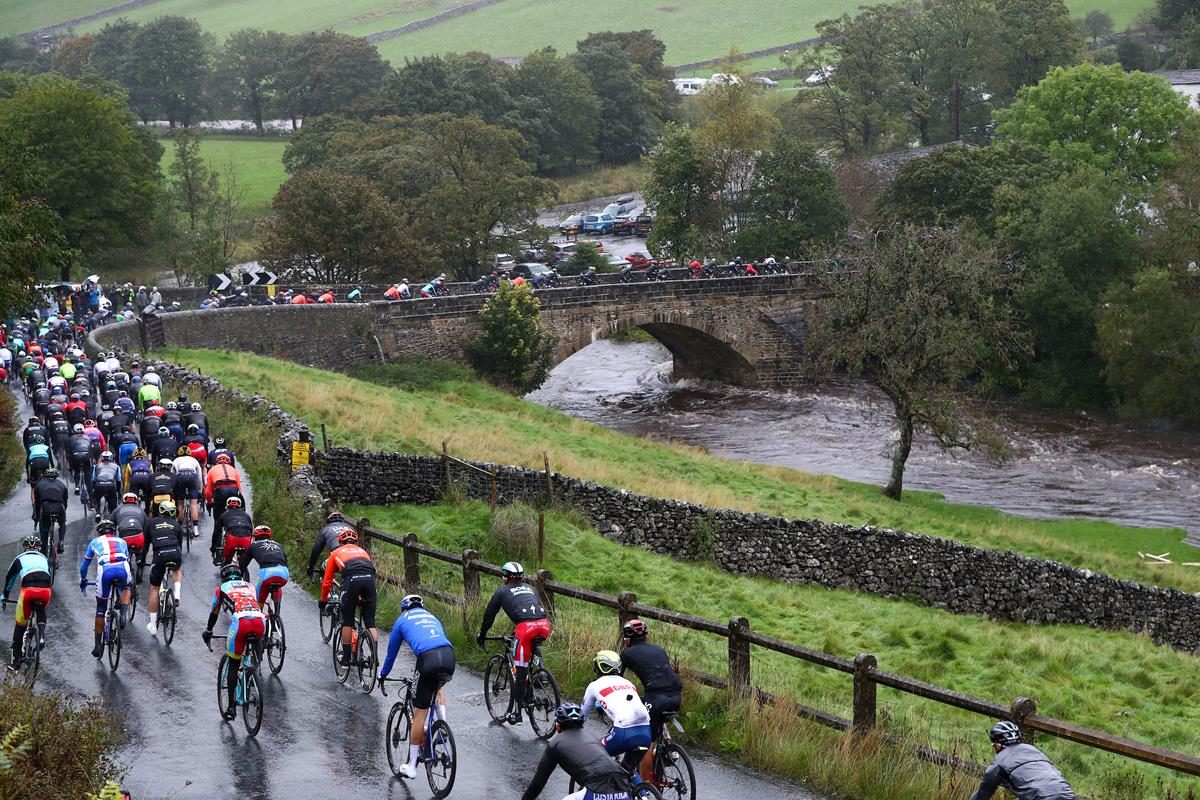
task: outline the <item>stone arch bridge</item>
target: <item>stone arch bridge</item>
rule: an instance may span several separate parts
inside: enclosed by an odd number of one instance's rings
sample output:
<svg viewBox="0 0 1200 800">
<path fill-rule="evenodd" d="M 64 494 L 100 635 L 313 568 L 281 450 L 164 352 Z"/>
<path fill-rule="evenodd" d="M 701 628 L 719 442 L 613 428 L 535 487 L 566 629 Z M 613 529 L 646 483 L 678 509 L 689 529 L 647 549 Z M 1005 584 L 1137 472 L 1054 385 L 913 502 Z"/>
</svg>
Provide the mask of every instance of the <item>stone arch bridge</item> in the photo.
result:
<svg viewBox="0 0 1200 800">
<path fill-rule="evenodd" d="M 643 329 L 673 353 L 675 378 L 701 378 L 740 385 L 788 388 L 801 382 L 805 318 L 819 300 L 820 288 L 814 275 L 775 276 L 600 285 L 539 291 L 542 325 L 557 338 L 555 365 L 594 341 L 634 327 Z M 471 295 L 393 303 L 273 306 L 168 313 L 146 322 L 134 321 L 107 326 L 96 332 L 97 343 L 119 345 L 136 352 L 163 346 L 218 348 L 260 353 L 324 368 L 341 369 L 368 361 L 437 358 L 465 360 L 465 344 L 480 333 L 479 312 L 486 297 Z"/>
</svg>

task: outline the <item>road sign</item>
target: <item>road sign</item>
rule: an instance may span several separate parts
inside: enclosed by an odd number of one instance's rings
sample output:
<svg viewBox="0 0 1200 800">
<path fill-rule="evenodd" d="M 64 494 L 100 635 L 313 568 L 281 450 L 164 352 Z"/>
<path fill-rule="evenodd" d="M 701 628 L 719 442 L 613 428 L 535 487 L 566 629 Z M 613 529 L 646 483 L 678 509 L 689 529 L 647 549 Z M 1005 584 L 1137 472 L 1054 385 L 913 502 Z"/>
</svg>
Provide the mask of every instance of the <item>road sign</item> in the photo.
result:
<svg viewBox="0 0 1200 800">
<path fill-rule="evenodd" d="M 292 444 L 291 461 L 291 466 L 293 472 L 300 467 L 311 464 L 311 442 L 294 441 Z"/>
<path fill-rule="evenodd" d="M 277 275 L 269 270 L 252 268 L 243 273 L 242 278 L 243 285 L 254 286 L 267 286 L 274 285 L 277 280 Z"/>
<path fill-rule="evenodd" d="M 217 273 L 215 274 L 210 274 L 207 279 L 207 283 L 210 289 L 214 291 L 223 292 L 231 285 L 232 281 L 231 277 L 225 273 Z"/>
</svg>

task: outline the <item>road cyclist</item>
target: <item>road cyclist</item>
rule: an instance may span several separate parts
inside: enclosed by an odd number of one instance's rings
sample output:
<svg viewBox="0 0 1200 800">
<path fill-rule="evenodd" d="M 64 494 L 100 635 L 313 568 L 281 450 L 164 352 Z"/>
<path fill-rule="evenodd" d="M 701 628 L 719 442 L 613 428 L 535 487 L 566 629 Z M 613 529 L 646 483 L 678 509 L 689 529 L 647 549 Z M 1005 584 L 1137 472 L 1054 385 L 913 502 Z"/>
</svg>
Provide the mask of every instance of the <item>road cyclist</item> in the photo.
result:
<svg viewBox="0 0 1200 800">
<path fill-rule="evenodd" d="M 154 551 L 149 576 L 148 616 L 147 631 L 156 637 L 160 622 L 165 623 L 169 620 L 160 620 L 160 607 L 164 607 L 159 594 L 165 592 L 169 595 L 170 609 L 165 612 L 169 615 L 175 611 L 181 601 L 181 592 L 183 552 L 183 532 L 176 516 L 177 509 L 171 500 L 160 502 L 155 516 L 148 521 L 148 541 L 146 551 Z M 168 572 L 173 580 L 167 585 Z M 168 642 L 173 633 L 173 628 L 168 634 Z"/>
<path fill-rule="evenodd" d="M 21 667 L 25 637 L 30 621 L 36 618 L 38 649 L 43 648 L 45 643 L 46 611 L 52 597 L 52 577 L 48 560 L 40 550 L 42 541 L 37 535 L 23 537 L 20 553 L 15 557 L 6 574 L 3 595 L 0 602 L 7 602 L 15 589 L 19 590 L 16 601 L 15 622 L 12 637 L 12 653 L 8 671 L 14 675 Z"/>
<path fill-rule="evenodd" d="M 995 756 L 994 762 L 986 768 L 979 788 L 972 796 L 971 800 L 990 800 L 998 788 L 1005 788 L 1018 800 L 1075 800 L 1076 795 L 1071 787 L 1045 754 L 1033 745 L 1022 743 L 1019 726 L 1010 721 L 1000 721 L 993 726 L 989 733 Z"/>
<path fill-rule="evenodd" d="M 96 537 L 92 539 L 85 550 L 80 566 L 80 590 L 86 594 L 87 578 L 91 562 L 96 561 L 96 618 L 92 656 L 98 659 L 103 655 L 103 637 L 105 633 L 105 620 L 110 593 L 116 592 L 118 597 L 117 608 L 120 628 L 124 628 L 127 620 L 127 611 L 130 607 L 133 578 L 128 547 L 123 539 L 119 537 L 115 523 L 105 518 L 96 525 Z"/>
<path fill-rule="evenodd" d="M 352 528 L 345 528 L 338 534 L 338 547 L 334 549 L 327 560 L 321 587 L 320 601 L 323 607 L 328 600 L 335 575 L 340 571 L 342 576 L 341 605 L 342 621 L 341 634 L 341 651 L 337 662 L 340 667 L 350 667 L 354 660 L 354 649 L 362 649 L 362 643 L 354 641 L 356 611 L 360 609 L 363 623 L 372 637 L 371 648 L 377 647 L 378 631 L 375 625 L 375 616 L 377 597 L 375 566 L 369 553 L 359 546 L 357 532 Z"/>
<path fill-rule="evenodd" d="M 272 672 L 277 675 L 282 668 L 286 655 L 286 635 L 281 613 L 282 593 L 290 578 L 286 552 L 282 546 L 273 539 L 273 531 L 269 526 L 261 524 L 253 527 L 252 541 L 248 549 L 242 551 L 239 564 L 243 574 L 248 577 L 248 566 L 251 560 L 257 562 L 256 598 L 266 617 L 266 634 L 264 642 L 268 662 Z"/>
<path fill-rule="evenodd" d="M 611 724 L 610 732 L 601 739 L 601 743 L 610 756 L 621 757 L 622 766 L 629 772 L 633 772 L 652 742 L 649 712 L 632 683 L 624 677 L 621 658 L 615 651 L 602 650 L 593 658 L 593 673 L 595 678 L 586 689 L 582 706 L 585 719 L 595 710 L 600 711 Z M 636 782 L 640 782 L 641 777 L 637 775 Z"/>
<path fill-rule="evenodd" d="M 670 740 L 667 724 L 675 724 L 675 716 L 681 709 L 682 683 L 665 650 L 661 647 L 648 641 L 648 626 L 643 620 L 631 619 L 622 626 L 623 648 L 620 653 L 621 662 L 626 671 L 634 674 L 643 685 L 642 698 L 649 712 L 652 742 L 639 768 L 643 779 L 650 781 L 668 797 L 695 797 L 695 770 L 685 750 Z M 663 753 L 657 752 L 661 746 Z"/>
<path fill-rule="evenodd" d="M 535 651 L 551 634 L 551 625 L 536 589 L 525 581 L 521 563 L 510 561 L 501 567 L 503 583 L 494 593 L 486 608 L 476 640 L 480 647 L 484 646 L 489 631 L 499 611 L 503 609 L 514 625 L 513 643 L 511 657 L 516 670 L 507 721 L 514 726 L 522 722 L 521 710 L 529 704 L 528 687 L 529 665 Z"/>
<path fill-rule="evenodd" d="M 253 587 L 243 579 L 242 571 L 236 563 L 227 563 L 220 569 L 220 583 L 216 588 L 205 630 L 202 634 L 203 642 L 211 648 L 214 627 L 222 611 L 230 613 L 231 621 L 225 636 L 226 648 L 218 672 L 218 693 L 223 719 L 234 720 L 239 705 L 243 706 L 246 726 L 251 735 L 256 734 L 262 718 L 262 696 L 256 666 L 260 660 L 260 648 L 265 632 L 265 618 L 256 601 Z"/>
</svg>

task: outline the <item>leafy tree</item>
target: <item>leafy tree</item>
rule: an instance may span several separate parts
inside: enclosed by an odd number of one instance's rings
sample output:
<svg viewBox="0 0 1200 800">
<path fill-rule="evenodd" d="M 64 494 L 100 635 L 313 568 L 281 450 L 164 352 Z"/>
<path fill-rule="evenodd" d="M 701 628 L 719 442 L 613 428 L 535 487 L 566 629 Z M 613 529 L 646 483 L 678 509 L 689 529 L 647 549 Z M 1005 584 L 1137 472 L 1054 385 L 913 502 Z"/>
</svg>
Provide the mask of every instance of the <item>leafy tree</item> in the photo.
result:
<svg viewBox="0 0 1200 800">
<path fill-rule="evenodd" d="M 949 122 L 949 138 L 960 141 L 968 124 L 982 124 L 988 121 L 985 104 L 989 88 L 988 83 L 997 55 L 997 40 L 993 32 L 1000 29 L 1000 19 L 992 0 L 927 0 L 925 12 L 930 17 L 934 50 L 932 84 L 937 93 L 933 101 L 942 104 Z M 975 119 L 971 118 L 971 110 L 976 110 Z"/>
<path fill-rule="evenodd" d="M 1154 46 L 1147 42 L 1136 38 L 1126 37 L 1120 40 L 1115 48 L 1118 62 L 1125 71 L 1130 72 L 1138 71 L 1143 72 L 1150 72 L 1156 70 L 1159 65 L 1159 55 Z"/>
<path fill-rule="evenodd" d="M 382 93 L 394 104 L 396 114 L 408 116 L 425 114 L 450 113 L 463 116 L 474 115 L 494 124 L 502 122 L 514 109 L 514 101 L 509 92 L 508 81 L 512 68 L 484 53 L 473 52 L 441 56 L 428 56 L 408 61 L 387 79 Z"/>
<path fill-rule="evenodd" d="M 29 153 L 30 170 L 42 184 L 40 196 L 60 217 L 68 246 L 82 251 L 88 259 L 98 258 L 101 252 L 144 242 L 158 194 L 157 162 L 128 115 L 115 101 L 67 80 L 48 76 L 37 78 L 0 103 L 0 140 L 12 142 L 13 147 L 0 151 L 0 172 L 8 173 L 8 163 L 20 153 Z M 65 265 L 62 279 L 68 279 Z"/>
<path fill-rule="evenodd" d="M 646 79 L 648 90 L 656 96 L 657 102 L 653 112 L 659 118 L 664 120 L 673 118 L 678 109 L 681 98 L 671 81 L 675 76 L 674 70 L 665 64 L 666 44 L 647 28 L 635 31 L 611 32 L 591 32 L 584 40 L 577 42 L 577 51 L 591 47 L 614 44 L 621 48 L 641 71 L 642 76 Z"/>
<path fill-rule="evenodd" d="M 1079 26 L 1082 33 L 1090 38 L 1093 47 L 1098 46 L 1100 39 L 1110 36 L 1114 30 L 1114 24 L 1112 16 L 1105 11 L 1098 9 L 1093 9 L 1081 20 Z"/>
<path fill-rule="evenodd" d="M 206 100 L 204 92 L 211 71 L 213 44 L 211 35 L 205 33 L 196 20 L 175 16 L 162 16 L 144 25 L 134 35 L 126 58 L 138 89 L 139 113 L 145 118 L 153 116 L 166 118 L 172 128 L 177 124 L 188 125 L 198 120 L 205 109 Z"/>
<path fill-rule="evenodd" d="M 1157 20 L 1159 24 L 1168 29 L 1178 29 L 1187 18 L 1195 15 L 1197 11 L 1194 0 L 1157 0 Z"/>
<path fill-rule="evenodd" d="M 829 243 L 841 236 L 850 220 L 849 209 L 838 193 L 833 173 L 812 148 L 784 137 L 778 137 L 772 149 L 760 152 L 755 159 L 748 207 L 736 239 L 738 251 L 757 257 L 776 253 L 789 256 L 799 255 L 816 242 Z"/>
<path fill-rule="evenodd" d="M 1157 181 L 1162 171 L 1175 161 L 1174 138 L 1194 123 L 1195 114 L 1188 109 L 1187 102 L 1159 78 L 1139 73 L 1126 74 L 1119 68 L 1084 64 L 1069 68 L 1056 67 L 1037 85 L 1022 89 L 1012 107 L 997 113 L 1001 138 L 1030 142 L 1047 150 L 1052 155 L 1095 167 L 1106 173 L 1121 174 L 1144 189 Z"/>
<path fill-rule="evenodd" d="M 94 34 L 88 33 L 78 36 L 70 37 L 59 41 L 53 52 L 53 67 L 55 71 L 69 78 L 78 79 L 94 68 L 92 64 L 92 51 L 95 39 Z"/>
<path fill-rule="evenodd" d="M 283 109 L 294 121 L 321 114 L 339 112 L 351 106 L 356 100 L 380 90 L 388 71 L 388 66 L 374 45 L 364 39 L 327 30 L 322 32 L 310 32 L 289 38 L 278 68 L 275 81 Z"/>
<path fill-rule="evenodd" d="M 305 125 L 289 137 L 282 159 L 285 169 L 292 174 L 325 166 L 332 154 L 343 153 L 354 149 L 366 135 L 368 124 L 336 114 L 324 114 L 308 120 Z"/>
<path fill-rule="evenodd" d="M 91 48 L 90 62 L 100 75 L 118 84 L 127 91 L 129 107 L 144 121 L 149 120 L 152 113 L 150 106 L 151 98 L 141 83 L 141 78 L 133 59 L 134 41 L 141 28 L 140 24 L 122 17 L 105 25 L 94 37 Z"/>
<path fill-rule="evenodd" d="M 238 107 L 248 112 L 260 136 L 265 134 L 263 119 L 268 110 L 273 110 L 276 97 L 275 81 L 280 62 L 287 50 L 288 38 L 285 34 L 246 27 L 231 34 L 225 43 L 215 69 L 215 79 L 225 93 L 233 98 Z"/>
<path fill-rule="evenodd" d="M 1181 24 L 1178 34 L 1169 41 L 1165 67 L 1173 69 L 1191 69 L 1200 68 L 1200 12 L 1199 14 L 1186 18 Z"/>
<path fill-rule="evenodd" d="M 612 271 L 607 260 L 594 244 L 586 243 L 580 243 L 571 258 L 564 262 L 560 269 L 563 275 L 579 275 L 590 267 L 599 273 Z"/>
<path fill-rule="evenodd" d="M 915 433 L 926 432 L 943 448 L 967 448 L 984 445 L 996 454 L 1001 447 L 984 419 L 969 419 L 962 401 L 967 381 L 981 370 L 985 351 L 1000 363 L 1010 363 L 1024 349 L 1024 340 L 1010 305 L 1002 299 L 1016 285 L 1016 275 L 991 248 L 979 240 L 950 231 L 895 228 L 877 235 L 873 243 L 859 254 L 854 271 L 828 276 L 823 284 L 827 294 L 821 317 L 809 332 L 808 343 L 823 371 L 843 371 L 872 380 L 892 401 L 900 438 L 891 450 L 892 472 L 883 494 L 898 501 L 902 497 L 904 473 Z"/>
<path fill-rule="evenodd" d="M 637 159 L 649 148 L 661 125 L 661 119 L 656 114 L 652 95 L 647 89 L 641 71 L 622 47 L 614 43 L 586 45 L 571 57 L 573 64 L 588 78 L 600 103 L 600 120 L 596 135 L 596 147 L 602 163 L 623 163 Z"/>
<path fill-rule="evenodd" d="M 521 118 L 524 122 L 519 127 L 532 146 L 538 172 L 542 174 L 562 174 L 592 164 L 596 158 L 596 132 L 600 118 L 600 103 L 587 78 L 567 59 L 561 58 L 551 47 L 529 54 L 509 77 L 510 91 L 523 110 Z"/>
<path fill-rule="evenodd" d="M 1076 65 L 1082 58 L 1082 40 L 1063 0 L 995 0 L 999 23 L 997 88 L 1007 99 L 1013 97 L 1021 87 L 1035 84 L 1044 78 L 1052 67 Z"/>
<path fill-rule="evenodd" d="M 42 53 L 39 49 L 16 37 L 0 38 L 0 71 L 18 71 L 30 74 L 35 74 L 48 71 L 52 65 L 52 56 L 47 53 Z"/>
<path fill-rule="evenodd" d="M 497 292 L 486 301 L 481 312 L 483 333 L 468 344 L 468 353 L 475 368 L 482 374 L 501 384 L 524 394 L 540 386 L 548 375 L 555 338 L 541 329 L 539 317 L 540 302 L 528 285 L 515 286 L 503 281 Z"/>
<path fill-rule="evenodd" d="M 397 263 L 411 262 L 421 254 L 402 230 L 401 209 L 364 178 L 319 169 L 298 174 L 284 184 L 272 202 L 273 216 L 268 220 L 259 256 L 265 265 L 293 280 L 305 280 L 321 283 L 355 283 L 386 276 Z"/>
<path fill-rule="evenodd" d="M 717 199 L 717 179 L 710 163 L 701 151 L 695 133 L 689 128 L 670 124 L 649 157 L 650 173 L 642 192 L 648 205 L 656 211 L 655 225 L 647 241 L 648 248 L 656 254 L 667 254 L 681 263 L 686 256 L 710 253 L 719 233 L 723 218 Z"/>
</svg>

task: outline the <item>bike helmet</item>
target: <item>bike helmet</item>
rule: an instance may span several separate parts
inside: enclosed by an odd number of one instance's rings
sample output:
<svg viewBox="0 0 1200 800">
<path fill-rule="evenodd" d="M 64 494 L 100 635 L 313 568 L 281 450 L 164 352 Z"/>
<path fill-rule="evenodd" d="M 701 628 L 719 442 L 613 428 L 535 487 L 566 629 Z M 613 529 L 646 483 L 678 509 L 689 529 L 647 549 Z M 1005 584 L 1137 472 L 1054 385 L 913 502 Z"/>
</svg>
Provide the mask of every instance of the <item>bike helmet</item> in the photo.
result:
<svg viewBox="0 0 1200 800">
<path fill-rule="evenodd" d="M 507 582 L 523 579 L 524 575 L 524 570 L 522 565 L 517 562 L 511 561 L 505 563 L 501 568 L 503 579 Z"/>
<path fill-rule="evenodd" d="M 39 425 L 40 423 L 40 419 L 36 416 L 30 418 L 28 422 L 28 426 Z"/>
<path fill-rule="evenodd" d="M 82 423 L 76 423 L 73 427 L 73 433 L 83 433 L 84 427 Z"/>
<path fill-rule="evenodd" d="M 215 448 L 224 448 L 226 444 L 226 441 L 224 437 L 219 436 L 215 438 L 213 443 Z"/>
<path fill-rule="evenodd" d="M 357 531 L 351 528 L 346 528 L 339 531 L 337 539 L 339 545 L 350 544 L 357 544 L 359 540 Z"/>
<path fill-rule="evenodd" d="M 139 497 L 134 493 L 130 492 L 126 493 L 122 496 L 122 502 L 125 504 L 137 504 Z"/>
<path fill-rule="evenodd" d="M 220 577 L 222 582 L 242 579 L 242 572 L 240 567 L 235 563 L 228 563 L 223 566 L 220 571 Z"/>
<path fill-rule="evenodd" d="M 645 622 L 636 619 L 626 622 L 622 627 L 622 633 L 624 638 L 629 639 L 637 639 L 646 638 L 648 631 L 648 627 Z"/>
<path fill-rule="evenodd" d="M 155 366 L 151 365 L 147 365 L 144 371 L 147 374 L 152 374 L 156 372 Z"/>
<path fill-rule="evenodd" d="M 159 430 L 158 435 L 159 438 L 166 438 L 171 436 L 170 429 L 164 427 Z"/>
<path fill-rule="evenodd" d="M 199 426 L 196 424 L 190 424 L 187 428 L 187 434 L 199 434 Z"/>
<path fill-rule="evenodd" d="M 1020 731 L 1017 725 L 1009 721 L 1000 721 L 993 726 L 989 733 L 989 737 L 992 743 L 1001 745 L 1002 747 L 1016 744 L 1020 742 Z"/>
<path fill-rule="evenodd" d="M 338 521 L 348 521 L 344 514 L 337 510 L 329 512 L 326 519 L 327 523 L 332 523 Z"/>
<path fill-rule="evenodd" d="M 115 535 L 117 531 L 115 523 L 111 520 L 107 519 L 103 519 L 97 523 L 96 528 L 97 535 Z"/>
<path fill-rule="evenodd" d="M 219 454 L 216 459 L 216 464 L 221 464 L 230 465 L 231 461 L 230 457 L 226 454 Z"/>
<path fill-rule="evenodd" d="M 189 449 L 185 446 L 178 447 L 176 452 L 179 457 L 184 457 L 189 455 Z"/>
<path fill-rule="evenodd" d="M 79 401 L 81 398 L 79 393 L 72 393 L 70 396 L 70 400 L 73 401 Z"/>
<path fill-rule="evenodd" d="M 166 405 L 166 410 L 178 410 L 178 404 L 173 401 L 168 401 Z"/>
<path fill-rule="evenodd" d="M 177 508 L 174 502 L 170 500 L 165 500 L 160 502 L 158 508 L 160 516 L 168 517 L 169 516 L 174 516 L 177 512 Z"/>
<path fill-rule="evenodd" d="M 57 467 L 50 466 L 45 469 L 42 476 L 49 478 L 56 478 L 59 474 Z"/>
<path fill-rule="evenodd" d="M 266 525 L 258 525 L 254 527 L 252 534 L 253 538 L 257 539 L 262 538 L 270 538 L 274 535 L 272 529 Z"/>
<path fill-rule="evenodd" d="M 188 405 L 188 397 L 184 394 L 179 394 L 177 400 L 181 407 Z"/>
<path fill-rule="evenodd" d="M 28 535 L 22 538 L 21 544 L 22 550 L 41 550 L 41 541 L 39 536 L 35 535 Z"/>
<path fill-rule="evenodd" d="M 423 599 L 420 595 L 412 594 L 404 597 L 400 603 L 400 608 L 403 613 L 415 607 L 423 608 Z"/>
<path fill-rule="evenodd" d="M 189 409 L 193 412 L 201 412 L 202 408 L 201 404 L 197 402 L 192 402 Z"/>
<path fill-rule="evenodd" d="M 555 720 L 559 727 L 564 728 L 578 728 L 583 726 L 584 722 L 584 718 L 582 710 L 580 706 L 574 703 L 568 702 L 564 702 L 558 706 L 555 712 Z"/>
<path fill-rule="evenodd" d="M 226 503 L 226 508 L 238 508 L 242 507 L 242 498 L 235 496 L 229 498 Z"/>
<path fill-rule="evenodd" d="M 173 467 L 172 460 L 165 458 L 159 460 L 158 465 L 160 469 L 171 470 Z"/>
<path fill-rule="evenodd" d="M 113 460 L 113 455 L 111 451 L 106 450 L 101 453 L 100 458 L 101 462 L 109 462 Z"/>
<path fill-rule="evenodd" d="M 80 398 L 90 398 L 91 396 L 90 390 L 86 389 L 80 390 Z"/>
<path fill-rule="evenodd" d="M 593 668 L 596 676 L 620 674 L 623 669 L 619 655 L 615 652 L 610 650 L 602 650 L 597 653 L 593 661 Z"/>
</svg>

